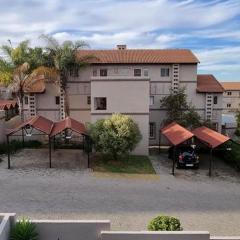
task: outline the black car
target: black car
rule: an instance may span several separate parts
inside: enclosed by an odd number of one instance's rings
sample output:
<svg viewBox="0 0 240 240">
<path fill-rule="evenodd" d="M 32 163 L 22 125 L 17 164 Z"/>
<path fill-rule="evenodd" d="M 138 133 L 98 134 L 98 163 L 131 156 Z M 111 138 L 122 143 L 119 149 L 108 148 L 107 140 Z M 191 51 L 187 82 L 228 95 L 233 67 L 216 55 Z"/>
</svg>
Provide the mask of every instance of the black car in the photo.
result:
<svg viewBox="0 0 240 240">
<path fill-rule="evenodd" d="M 177 168 L 198 168 L 199 166 L 199 157 L 196 152 L 196 149 L 191 146 L 181 146 L 176 149 L 176 156 Z M 169 158 L 172 158 L 173 156 L 173 148 L 170 148 L 169 151 Z"/>
</svg>

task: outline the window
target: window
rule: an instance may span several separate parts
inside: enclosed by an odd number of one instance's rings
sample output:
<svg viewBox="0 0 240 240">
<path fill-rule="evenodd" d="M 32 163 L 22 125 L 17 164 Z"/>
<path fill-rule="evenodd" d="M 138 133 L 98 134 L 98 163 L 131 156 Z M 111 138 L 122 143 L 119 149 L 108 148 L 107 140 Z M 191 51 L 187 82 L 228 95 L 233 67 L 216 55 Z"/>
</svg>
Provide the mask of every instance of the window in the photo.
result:
<svg viewBox="0 0 240 240">
<path fill-rule="evenodd" d="M 149 125 L 149 138 L 155 138 L 156 136 L 156 124 L 152 122 L 150 122 Z"/>
<path fill-rule="evenodd" d="M 90 105 L 91 103 L 91 96 L 87 96 L 87 104 Z"/>
<path fill-rule="evenodd" d="M 93 76 L 97 76 L 97 69 L 93 69 Z"/>
<path fill-rule="evenodd" d="M 161 68 L 161 77 L 168 77 L 169 76 L 169 72 L 170 72 L 169 68 Z"/>
<path fill-rule="evenodd" d="M 214 96 L 213 101 L 214 104 L 217 104 L 218 102 L 218 97 L 216 96 Z"/>
<path fill-rule="evenodd" d="M 100 69 L 100 76 L 107 76 L 108 74 L 108 73 L 107 69 Z"/>
<path fill-rule="evenodd" d="M 58 105 L 60 104 L 60 98 L 61 97 L 57 96 L 55 98 L 55 104 Z"/>
<path fill-rule="evenodd" d="M 150 105 L 154 105 L 154 96 L 150 96 Z"/>
<path fill-rule="evenodd" d="M 228 103 L 227 106 L 227 108 L 230 108 L 231 106 L 232 105 Z"/>
<path fill-rule="evenodd" d="M 70 68 L 70 73 L 69 71 L 70 75 L 70 76 L 74 77 L 78 77 L 79 75 L 79 73 L 78 68 Z"/>
<path fill-rule="evenodd" d="M 227 92 L 227 95 L 231 96 L 232 94 L 232 92 Z"/>
<path fill-rule="evenodd" d="M 141 76 L 141 69 L 134 69 L 134 76 Z"/>
<path fill-rule="evenodd" d="M 149 76 L 148 71 L 148 69 L 144 69 L 143 71 L 143 75 L 146 77 L 148 77 Z"/>
<path fill-rule="evenodd" d="M 28 96 L 25 96 L 24 98 L 24 102 L 27 106 L 28 105 L 28 101 L 29 103 L 28 99 L 29 101 Z"/>
<path fill-rule="evenodd" d="M 95 97 L 94 100 L 94 109 L 97 110 L 106 110 L 107 108 L 107 101 L 106 97 Z"/>
</svg>

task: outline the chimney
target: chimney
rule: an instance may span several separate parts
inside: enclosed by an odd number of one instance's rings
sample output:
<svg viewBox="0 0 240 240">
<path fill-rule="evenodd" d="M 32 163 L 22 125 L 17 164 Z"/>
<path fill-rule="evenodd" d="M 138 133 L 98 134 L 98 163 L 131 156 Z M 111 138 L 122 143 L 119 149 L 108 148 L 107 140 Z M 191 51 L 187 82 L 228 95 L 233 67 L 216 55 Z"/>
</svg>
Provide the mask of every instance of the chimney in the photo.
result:
<svg viewBox="0 0 240 240">
<path fill-rule="evenodd" d="M 127 49 L 127 45 L 123 44 L 125 45 L 117 45 L 117 49 L 120 50 L 126 50 Z"/>
</svg>

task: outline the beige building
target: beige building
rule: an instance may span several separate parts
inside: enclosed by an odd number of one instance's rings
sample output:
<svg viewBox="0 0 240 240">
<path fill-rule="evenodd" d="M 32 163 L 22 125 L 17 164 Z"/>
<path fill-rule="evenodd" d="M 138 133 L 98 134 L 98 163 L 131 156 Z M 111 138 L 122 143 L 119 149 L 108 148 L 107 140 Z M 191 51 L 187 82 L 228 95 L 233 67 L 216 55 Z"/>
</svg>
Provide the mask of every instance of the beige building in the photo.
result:
<svg viewBox="0 0 240 240">
<path fill-rule="evenodd" d="M 223 112 L 226 113 L 234 113 L 238 110 L 240 110 L 240 82 L 221 82 L 222 85 L 225 91 L 224 90 L 223 97 Z"/>
<path fill-rule="evenodd" d="M 97 58 L 87 68 L 83 69 L 79 72 L 74 72 L 69 76 L 67 90 L 70 106 L 70 116 L 84 123 L 94 122 L 98 119 L 109 117 L 113 113 L 121 113 L 126 114 L 133 118 L 138 124 L 143 137 L 141 142 L 135 151 L 138 154 L 148 154 L 148 146 L 153 145 L 158 143 L 158 133 L 166 114 L 166 110 L 160 108 L 160 99 L 170 93 L 170 87 L 176 91 L 180 87 L 184 86 L 188 97 L 188 101 L 192 103 L 203 119 L 208 119 L 212 121 L 216 124 L 216 129 L 221 130 L 222 98 L 223 88 L 212 75 L 197 75 L 197 68 L 199 61 L 195 55 L 189 50 L 180 49 L 164 50 L 140 50 L 126 49 L 126 45 L 120 45 L 116 50 L 81 50 L 78 55 L 93 55 Z M 35 86 L 31 92 L 25 96 L 24 103 L 25 118 L 36 115 L 41 115 L 55 121 L 64 118 L 64 101 L 59 87 L 50 83 L 44 83 L 40 86 Z"/>
</svg>

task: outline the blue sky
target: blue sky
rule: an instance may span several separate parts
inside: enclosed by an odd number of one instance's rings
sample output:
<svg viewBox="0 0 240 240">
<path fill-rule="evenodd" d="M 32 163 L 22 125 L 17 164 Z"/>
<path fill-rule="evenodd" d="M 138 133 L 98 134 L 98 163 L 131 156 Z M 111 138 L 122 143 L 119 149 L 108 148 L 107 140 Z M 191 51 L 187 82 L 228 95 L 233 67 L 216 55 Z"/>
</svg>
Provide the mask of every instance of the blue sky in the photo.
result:
<svg viewBox="0 0 240 240">
<path fill-rule="evenodd" d="M 190 48 L 197 56 L 201 62 L 199 69 L 199 73 L 213 73 L 219 80 L 234 81 L 240 80 L 240 0 L 120 0 L 72 0 L 68 1 L 54 0 L 11 0 L 11 5 L 9 0 L 0 0 L 1 5 L 0 12 L 0 44 L 5 43 L 9 38 L 14 43 L 27 39 L 31 40 L 33 45 L 38 45 L 42 43 L 38 37 L 42 33 L 47 34 L 51 34 L 60 41 L 69 40 L 84 40 L 90 44 L 91 48 L 113 48 L 118 44 L 127 44 L 129 48 Z"/>
</svg>

